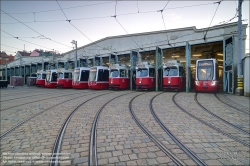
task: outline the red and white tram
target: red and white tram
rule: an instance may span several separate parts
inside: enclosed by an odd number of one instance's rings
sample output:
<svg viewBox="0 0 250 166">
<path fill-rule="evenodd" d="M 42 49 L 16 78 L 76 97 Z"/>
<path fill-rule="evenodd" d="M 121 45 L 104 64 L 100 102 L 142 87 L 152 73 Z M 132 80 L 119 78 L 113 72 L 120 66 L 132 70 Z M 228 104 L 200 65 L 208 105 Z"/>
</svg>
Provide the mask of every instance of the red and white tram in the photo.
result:
<svg viewBox="0 0 250 166">
<path fill-rule="evenodd" d="M 196 75 L 195 86 L 195 90 L 198 92 L 218 92 L 219 90 L 218 72 L 217 63 L 216 59 L 204 59 L 200 60 L 197 60 L 196 63 Z"/>
<path fill-rule="evenodd" d="M 46 73 L 45 87 L 48 88 L 56 88 L 57 86 L 57 69 L 53 69 L 51 70 L 47 70 Z"/>
<path fill-rule="evenodd" d="M 109 79 L 109 88 L 112 89 L 129 89 L 130 86 L 129 67 L 128 67 L 125 65 L 118 64 L 114 64 L 114 65 L 109 67 L 110 72 Z"/>
<path fill-rule="evenodd" d="M 186 81 L 183 65 L 177 60 L 168 60 L 163 66 L 163 90 L 175 90 L 179 91 L 184 90 Z"/>
<path fill-rule="evenodd" d="M 142 63 L 137 65 L 136 68 L 136 89 L 142 89 L 153 90 L 155 87 L 155 66 L 150 64 L 149 62 L 142 62 Z"/>
<path fill-rule="evenodd" d="M 100 89 L 104 90 L 105 89 L 109 89 L 109 74 L 108 67 L 100 66 L 93 66 L 95 67 L 91 67 L 90 70 L 89 78 L 88 83 L 89 89 L 97 89 L 101 90 Z"/>
<path fill-rule="evenodd" d="M 58 69 L 57 75 L 58 73 L 57 82 L 57 87 L 60 88 L 72 88 L 73 71 L 73 70 Z"/>
<path fill-rule="evenodd" d="M 37 72 L 37 77 L 36 82 L 36 86 L 42 87 L 46 87 L 45 86 L 46 72 L 42 70 L 38 71 Z"/>
<path fill-rule="evenodd" d="M 86 67 L 77 67 L 79 68 L 75 68 L 74 73 L 74 78 L 72 82 L 72 87 L 76 89 L 87 89 L 89 88 L 88 85 L 89 74 L 90 68 Z"/>
</svg>

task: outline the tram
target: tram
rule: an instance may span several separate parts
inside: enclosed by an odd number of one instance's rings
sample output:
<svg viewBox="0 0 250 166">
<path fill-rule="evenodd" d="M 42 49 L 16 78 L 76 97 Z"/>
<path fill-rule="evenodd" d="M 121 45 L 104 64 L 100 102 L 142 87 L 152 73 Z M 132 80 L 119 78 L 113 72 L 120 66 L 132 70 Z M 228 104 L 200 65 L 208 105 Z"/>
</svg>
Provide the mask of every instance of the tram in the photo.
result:
<svg viewBox="0 0 250 166">
<path fill-rule="evenodd" d="M 155 87 L 155 66 L 150 64 L 149 62 L 142 62 L 142 63 L 137 65 L 136 68 L 136 90 L 141 89 L 153 90 Z"/>
<path fill-rule="evenodd" d="M 74 73 L 72 84 L 72 87 L 75 89 L 86 89 L 90 88 L 88 86 L 88 81 L 90 68 L 86 67 L 77 67 L 79 68 L 75 68 Z"/>
<path fill-rule="evenodd" d="M 41 87 L 45 87 L 46 72 L 42 70 L 38 70 L 40 71 L 37 71 L 37 77 L 36 82 L 36 86 Z"/>
<path fill-rule="evenodd" d="M 100 90 L 109 89 L 109 72 L 108 67 L 100 66 L 93 66 L 95 67 L 91 67 L 90 70 L 89 78 L 88 83 L 89 89 L 93 89 Z"/>
<path fill-rule="evenodd" d="M 183 65 L 177 60 L 168 60 L 163 66 L 163 90 L 175 90 L 179 91 L 184 90 L 186 81 Z"/>
<path fill-rule="evenodd" d="M 72 88 L 73 70 L 58 69 L 57 75 L 58 73 L 57 82 L 57 88 Z"/>
<path fill-rule="evenodd" d="M 114 65 L 109 67 L 110 74 L 109 75 L 109 89 L 129 89 L 130 85 L 130 78 L 129 73 L 130 71 L 128 66 L 119 64 L 114 64 Z"/>
<path fill-rule="evenodd" d="M 53 70 L 47 70 L 46 73 L 45 87 L 48 88 L 56 88 L 57 86 L 57 71 L 59 70 L 55 69 L 51 69 Z"/>
<path fill-rule="evenodd" d="M 195 86 L 195 90 L 198 92 L 218 92 L 219 90 L 218 71 L 217 63 L 216 59 L 202 59 L 196 61 L 196 75 Z"/>
</svg>

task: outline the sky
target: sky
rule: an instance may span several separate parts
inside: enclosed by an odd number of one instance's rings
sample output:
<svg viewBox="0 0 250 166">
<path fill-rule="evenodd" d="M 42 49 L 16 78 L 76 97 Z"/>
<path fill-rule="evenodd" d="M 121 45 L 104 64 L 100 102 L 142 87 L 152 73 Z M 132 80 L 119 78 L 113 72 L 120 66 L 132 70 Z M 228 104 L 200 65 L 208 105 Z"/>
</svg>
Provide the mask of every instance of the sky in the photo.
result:
<svg viewBox="0 0 250 166">
<path fill-rule="evenodd" d="M 238 21 L 238 17 L 234 17 L 238 6 L 238 0 L 223 0 L 218 7 L 218 1 L 186 1 L 182 0 L 150 1 L 97 1 L 68 1 L 64 0 L 52 1 L 14 1 L 1 0 L 1 51 L 14 55 L 18 51 L 25 50 L 29 52 L 38 49 L 50 51 L 55 51 L 58 53 L 64 53 L 73 49 L 74 45 L 70 43 L 73 40 L 77 41 L 78 48 L 92 42 L 106 37 L 129 34 L 155 31 L 181 28 L 194 26 L 198 29 L 211 26 L 219 25 L 228 21 L 228 23 Z M 249 53 L 249 1 L 245 0 L 242 7 L 242 16 L 243 24 L 248 24 L 247 33 L 246 48 L 245 53 Z M 162 15 L 159 11 L 163 9 Z M 114 14 L 118 22 L 115 20 Z"/>
</svg>

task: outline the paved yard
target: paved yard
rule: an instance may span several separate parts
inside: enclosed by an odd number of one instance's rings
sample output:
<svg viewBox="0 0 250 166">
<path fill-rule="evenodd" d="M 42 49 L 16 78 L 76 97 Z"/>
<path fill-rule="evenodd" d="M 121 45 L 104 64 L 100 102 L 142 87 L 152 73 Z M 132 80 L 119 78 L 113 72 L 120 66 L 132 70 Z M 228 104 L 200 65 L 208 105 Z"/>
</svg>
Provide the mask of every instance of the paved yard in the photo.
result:
<svg viewBox="0 0 250 166">
<path fill-rule="evenodd" d="M 218 97 L 229 105 L 224 104 L 211 93 L 198 93 L 196 102 L 195 97 L 196 93 L 174 92 L 116 91 L 105 90 L 101 91 L 89 90 L 61 89 L 49 89 L 33 87 L 17 87 L 15 88 L 1 89 L 1 126 L 0 135 L 1 165 L 49 165 L 56 140 L 65 121 L 74 110 L 78 108 L 69 121 L 63 135 L 60 147 L 60 155 L 59 164 L 64 165 L 89 165 L 91 132 L 94 119 L 99 111 L 101 111 L 97 122 L 96 139 L 97 161 L 99 165 L 177 165 L 173 157 L 184 165 L 198 165 L 195 161 L 167 134 L 155 119 L 151 111 L 152 109 L 163 124 L 177 139 L 203 162 L 208 165 L 250 165 L 249 148 L 249 98 L 220 93 Z M 149 132 L 151 137 L 139 127 L 138 122 Z M 167 153 L 155 142 L 158 141 L 161 146 L 167 149 Z M 130 111 L 129 104 L 134 113 L 134 118 Z M 182 108 L 178 108 L 174 101 Z M 200 104 L 209 111 L 204 110 Z M 150 102 L 153 98 L 152 106 Z"/>
</svg>

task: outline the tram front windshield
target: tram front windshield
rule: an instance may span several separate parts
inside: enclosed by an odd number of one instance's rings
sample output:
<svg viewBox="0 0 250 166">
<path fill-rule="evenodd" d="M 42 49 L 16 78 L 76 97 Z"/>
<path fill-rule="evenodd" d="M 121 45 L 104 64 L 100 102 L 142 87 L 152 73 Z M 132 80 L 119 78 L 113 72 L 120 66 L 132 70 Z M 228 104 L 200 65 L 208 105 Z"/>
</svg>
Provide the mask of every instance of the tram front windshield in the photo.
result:
<svg viewBox="0 0 250 166">
<path fill-rule="evenodd" d="M 98 72 L 98 77 L 97 81 L 109 81 L 109 71 L 106 69 L 99 69 Z"/>
<path fill-rule="evenodd" d="M 47 75 L 47 81 L 56 82 L 57 80 L 57 73 L 56 72 L 52 72 L 51 77 L 51 81 L 50 78 L 50 73 L 48 77 L 48 73 Z"/>
<path fill-rule="evenodd" d="M 95 81 L 96 77 L 97 68 L 94 68 L 90 70 L 89 79 L 89 81 Z"/>
<path fill-rule="evenodd" d="M 119 72 L 118 69 L 112 69 L 110 73 L 110 78 L 117 77 L 119 76 Z"/>
<path fill-rule="evenodd" d="M 147 77 L 148 75 L 148 69 L 146 68 L 141 68 L 137 69 L 136 73 L 136 77 Z"/>
<path fill-rule="evenodd" d="M 178 76 L 178 68 L 176 66 L 172 66 L 170 67 L 166 67 L 164 71 L 163 76 Z"/>
<path fill-rule="evenodd" d="M 37 79 L 46 79 L 46 75 L 44 74 L 37 74 Z"/>
<path fill-rule="evenodd" d="M 62 79 L 63 77 L 63 73 L 59 72 L 61 73 L 58 73 L 58 79 Z"/>
<path fill-rule="evenodd" d="M 205 61 L 200 61 L 198 62 L 197 71 L 197 76 L 198 80 L 206 81 L 208 80 L 212 80 L 213 78 L 214 73 L 214 69 L 213 69 L 214 67 L 213 62 L 212 60 L 209 60 Z"/>
<path fill-rule="evenodd" d="M 89 75 L 89 70 L 82 70 L 81 73 L 80 81 L 88 81 Z"/>
</svg>

